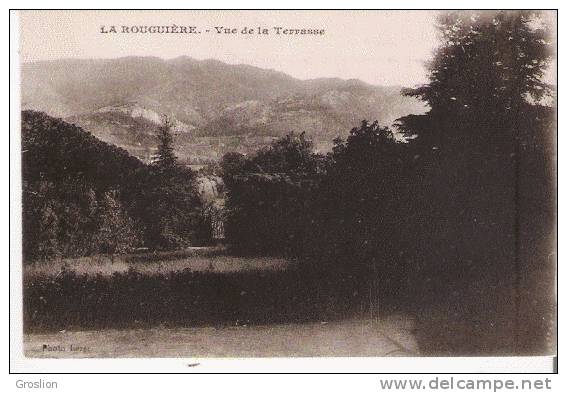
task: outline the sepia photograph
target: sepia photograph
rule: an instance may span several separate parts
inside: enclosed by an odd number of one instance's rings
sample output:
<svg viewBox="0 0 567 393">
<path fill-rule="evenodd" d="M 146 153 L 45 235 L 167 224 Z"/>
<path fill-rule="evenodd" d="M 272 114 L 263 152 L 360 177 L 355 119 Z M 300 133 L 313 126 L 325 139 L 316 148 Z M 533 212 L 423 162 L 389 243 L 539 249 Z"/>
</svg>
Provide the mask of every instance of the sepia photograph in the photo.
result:
<svg viewBox="0 0 567 393">
<path fill-rule="evenodd" d="M 20 151 L 10 151 L 21 160 L 21 199 L 11 201 L 21 208 L 21 251 L 18 255 L 21 287 L 20 337 L 25 359 L 118 358 L 286 358 L 478 357 L 557 356 L 557 10 L 20 10 L 17 17 L 18 53 L 18 134 Z"/>
</svg>

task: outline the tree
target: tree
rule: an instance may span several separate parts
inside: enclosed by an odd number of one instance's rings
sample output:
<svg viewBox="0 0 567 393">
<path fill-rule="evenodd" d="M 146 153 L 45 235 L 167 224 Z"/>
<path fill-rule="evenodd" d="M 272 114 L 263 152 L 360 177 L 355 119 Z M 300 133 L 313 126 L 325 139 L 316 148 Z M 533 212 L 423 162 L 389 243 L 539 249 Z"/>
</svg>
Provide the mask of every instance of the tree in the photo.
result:
<svg viewBox="0 0 567 393">
<path fill-rule="evenodd" d="M 462 121 L 473 121 L 477 124 L 489 124 L 497 120 L 506 124 L 517 119 L 523 104 L 530 100 L 540 100 L 552 93 L 551 86 L 544 82 L 542 77 L 550 63 L 552 53 L 549 29 L 538 11 L 524 10 L 522 11 L 456 11 L 441 14 L 437 20 L 441 43 L 429 65 L 429 82 L 417 88 L 407 90 L 405 94 L 417 97 L 427 102 L 431 108 L 431 116 L 458 118 Z"/>
<path fill-rule="evenodd" d="M 134 223 L 121 206 L 117 191 L 111 190 L 104 194 L 97 212 L 98 227 L 94 242 L 97 244 L 98 252 L 111 255 L 120 254 L 130 251 L 139 243 L 138 236 Z"/>
<path fill-rule="evenodd" d="M 61 252 L 58 240 L 58 218 L 56 212 L 50 204 L 45 204 L 40 212 L 39 229 L 39 237 L 37 241 L 37 258 L 41 260 L 46 260 L 61 255 Z"/>
<path fill-rule="evenodd" d="M 244 170 L 244 166 L 248 163 L 246 157 L 242 154 L 235 152 L 228 152 L 221 157 L 220 168 L 220 173 L 223 180 L 224 184 L 231 184 L 234 180 L 234 176 L 240 174 Z"/>
<path fill-rule="evenodd" d="M 157 157 L 155 164 L 158 168 L 166 170 L 171 168 L 177 165 L 177 158 L 174 152 L 172 131 L 174 126 L 173 120 L 167 116 L 164 116 L 162 120 L 162 125 L 159 126 L 157 135 L 158 141 L 158 148 Z"/>
<path fill-rule="evenodd" d="M 159 141 L 157 157 L 150 167 L 150 172 L 140 196 L 142 214 L 141 214 L 145 229 L 145 244 L 150 248 L 169 249 L 185 247 L 198 240 L 199 215 L 201 210 L 201 201 L 198 194 L 194 171 L 179 164 L 174 152 L 173 137 L 172 131 L 174 124 L 172 120 L 166 116 L 158 130 L 157 136 Z"/>
<path fill-rule="evenodd" d="M 336 138 L 333 152 L 329 154 L 326 175 L 322 180 L 315 199 L 312 223 L 308 228 L 311 258 L 320 260 L 321 268 L 355 276 L 362 281 L 380 277 L 383 284 L 382 292 L 388 291 L 401 295 L 400 287 L 404 285 L 406 270 L 399 255 L 407 253 L 408 238 L 404 230 L 408 228 L 406 222 L 410 217 L 411 193 L 408 184 L 408 177 L 414 167 L 409 145 L 397 141 L 389 127 L 380 127 L 378 123 L 363 121 L 360 126 L 352 129 L 346 141 Z"/>
<path fill-rule="evenodd" d="M 271 146 L 261 150 L 249 157 L 232 153 L 225 155 L 221 163 L 226 190 L 226 216 L 225 231 L 226 239 L 237 252 L 247 253 L 298 255 L 303 251 L 305 235 L 312 212 L 311 205 L 315 191 L 322 175 L 322 157 L 312 152 L 312 144 L 303 133 L 299 135 L 292 133 L 273 142 Z"/>
<path fill-rule="evenodd" d="M 306 137 L 305 132 L 298 134 L 292 132 L 278 139 L 272 143 L 272 145 L 257 152 L 250 164 L 252 166 L 251 170 L 268 173 L 309 174 L 318 172 L 320 160 L 313 152 L 313 144 L 311 140 Z"/>
<path fill-rule="evenodd" d="M 22 118 L 23 235 L 24 257 L 27 262 L 59 256 L 66 257 L 84 256 L 99 252 L 112 253 L 121 253 L 138 244 L 140 237 L 148 248 L 175 248 L 190 244 L 197 225 L 201 204 L 195 184 L 195 175 L 191 170 L 178 164 L 173 151 L 172 122 L 166 118 L 160 130 L 159 161 L 152 165 L 145 165 L 122 149 L 105 143 L 76 126 L 38 112 L 23 111 Z"/>
<path fill-rule="evenodd" d="M 99 251 L 94 241 L 98 230 L 97 216 L 102 197 L 109 190 L 116 190 L 120 205 L 127 208 L 129 216 L 139 222 L 144 213 L 142 193 L 150 177 L 150 168 L 124 150 L 101 141 L 89 133 L 76 126 L 48 116 L 42 112 L 22 111 L 22 168 L 23 242 L 24 260 L 28 262 L 55 257 L 74 257 L 90 255 Z"/>
<path fill-rule="evenodd" d="M 538 11 L 477 11 L 444 13 L 438 20 L 441 44 L 429 66 L 429 83 L 405 93 L 424 99 L 431 108 L 426 115 L 404 117 L 398 122 L 405 132 L 418 136 L 409 143 L 418 163 L 410 182 L 413 186 L 413 204 L 420 217 L 414 224 L 412 236 L 415 244 L 412 257 L 421 261 L 422 282 L 415 282 L 416 299 L 426 308 L 429 304 L 459 310 L 458 317 L 476 327 L 477 339 L 466 343 L 468 353 L 476 353 L 479 348 L 492 347 L 495 352 L 524 351 L 543 337 L 542 318 L 552 307 L 552 297 L 540 288 L 553 286 L 553 267 L 548 258 L 550 240 L 553 236 L 553 180 L 551 176 L 553 141 L 549 138 L 553 109 L 545 107 L 545 98 L 553 93 L 543 78 L 552 56 L 549 30 Z M 522 339 L 518 330 L 520 326 L 525 333 Z M 502 320 L 514 321 L 514 328 Z M 454 329 L 460 329 L 451 319 Z"/>
</svg>

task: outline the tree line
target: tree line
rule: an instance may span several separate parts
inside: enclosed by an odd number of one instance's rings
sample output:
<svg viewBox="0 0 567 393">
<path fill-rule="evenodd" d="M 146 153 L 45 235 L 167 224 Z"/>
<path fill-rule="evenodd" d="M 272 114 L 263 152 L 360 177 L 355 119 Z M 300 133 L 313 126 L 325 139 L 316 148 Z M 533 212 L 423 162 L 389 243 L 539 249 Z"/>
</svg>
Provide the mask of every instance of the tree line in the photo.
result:
<svg viewBox="0 0 567 393">
<path fill-rule="evenodd" d="M 172 148 L 171 123 L 167 120 L 158 130 L 159 149 L 157 161 L 148 166 L 119 148 L 103 142 L 76 126 L 35 111 L 22 111 L 23 244 L 24 260 L 28 262 L 63 257 L 76 257 L 100 253 L 113 254 L 129 252 L 139 247 L 155 249 L 173 249 L 201 242 L 201 212 L 202 204 L 195 185 L 195 172 L 178 164 Z"/>
<path fill-rule="evenodd" d="M 445 12 L 437 20 L 441 43 L 429 65 L 429 83 L 403 92 L 423 100 L 430 108 L 426 114 L 405 116 L 396 122 L 397 131 L 366 121 L 352 130 L 346 140 L 336 139 L 331 153 L 324 155 L 314 153 L 307 137 L 293 133 L 251 156 L 228 154 L 222 158 L 221 172 L 227 187 L 227 237 L 235 252 L 297 256 L 320 274 L 329 272 L 338 277 L 359 277 L 361 289 L 380 279 L 377 290 L 396 304 L 409 303 L 418 314 L 438 313 L 447 319 L 447 329 L 457 330 L 456 320 L 463 318 L 481 337 L 491 331 L 501 331 L 500 342 L 494 342 L 494 351 L 541 349 L 554 314 L 555 156 L 553 89 L 543 78 L 553 56 L 550 32 L 539 13 L 534 11 L 494 12 Z M 473 339 L 463 345 L 481 344 Z"/>
</svg>

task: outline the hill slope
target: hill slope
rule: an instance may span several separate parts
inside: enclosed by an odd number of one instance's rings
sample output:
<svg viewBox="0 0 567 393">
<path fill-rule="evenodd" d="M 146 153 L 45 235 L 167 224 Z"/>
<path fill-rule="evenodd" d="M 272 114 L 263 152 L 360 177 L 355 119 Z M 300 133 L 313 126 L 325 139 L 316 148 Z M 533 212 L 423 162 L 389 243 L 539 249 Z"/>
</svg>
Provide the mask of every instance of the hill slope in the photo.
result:
<svg viewBox="0 0 567 393">
<path fill-rule="evenodd" d="M 22 108 L 40 110 L 54 116 L 62 117 L 85 128 L 101 139 L 124 148 L 140 158 L 147 159 L 155 146 L 153 131 L 163 113 L 177 119 L 178 153 L 181 158 L 196 162 L 216 158 L 226 151 L 235 149 L 245 153 L 269 142 L 271 138 L 283 135 L 291 131 L 300 132 L 305 131 L 314 138 L 316 147 L 322 150 L 328 149 L 333 138 L 345 134 L 362 119 L 376 119 L 383 124 L 389 124 L 397 118 L 412 113 L 423 113 L 423 104 L 412 98 L 401 96 L 399 87 L 376 87 L 357 80 L 327 79 L 299 80 L 280 72 L 243 65 L 230 65 L 214 60 L 200 61 L 185 57 L 168 60 L 150 57 L 127 57 L 116 59 L 82 60 L 62 60 L 22 64 Z"/>
</svg>

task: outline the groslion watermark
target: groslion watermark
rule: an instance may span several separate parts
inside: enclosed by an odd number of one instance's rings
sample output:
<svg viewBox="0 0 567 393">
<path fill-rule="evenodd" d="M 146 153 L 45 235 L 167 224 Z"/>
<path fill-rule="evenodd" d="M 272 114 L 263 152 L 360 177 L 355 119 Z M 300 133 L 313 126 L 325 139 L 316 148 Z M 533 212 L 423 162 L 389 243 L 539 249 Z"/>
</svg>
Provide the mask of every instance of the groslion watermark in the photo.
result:
<svg viewBox="0 0 567 393">
<path fill-rule="evenodd" d="M 16 382 L 16 388 L 21 389 L 58 389 L 58 383 L 55 381 L 49 381 L 41 379 L 37 380 L 29 381 L 18 379 Z"/>
</svg>

